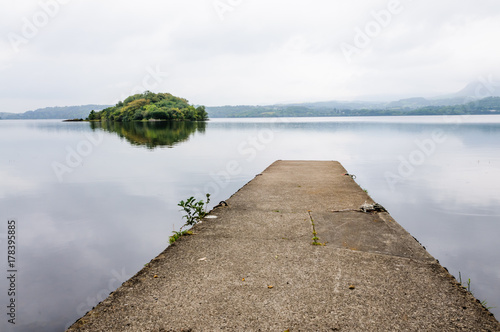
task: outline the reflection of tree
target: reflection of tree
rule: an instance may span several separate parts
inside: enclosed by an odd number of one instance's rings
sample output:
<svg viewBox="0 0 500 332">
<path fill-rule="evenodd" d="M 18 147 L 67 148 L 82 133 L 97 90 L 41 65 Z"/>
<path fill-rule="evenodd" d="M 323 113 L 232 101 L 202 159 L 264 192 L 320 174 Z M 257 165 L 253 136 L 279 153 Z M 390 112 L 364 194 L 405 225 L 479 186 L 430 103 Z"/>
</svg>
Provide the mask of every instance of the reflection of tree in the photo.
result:
<svg viewBox="0 0 500 332">
<path fill-rule="evenodd" d="M 194 134 L 196 131 L 204 133 L 205 129 L 205 122 L 190 122 L 184 121 L 180 122 L 176 121 L 174 122 L 158 121 L 156 122 L 127 122 L 123 123 L 119 122 L 89 122 L 92 129 L 100 128 L 106 131 L 115 133 L 129 142 L 134 145 L 146 146 L 148 148 L 152 149 L 156 147 L 171 147 L 180 142 L 188 140 L 190 135 Z"/>
</svg>

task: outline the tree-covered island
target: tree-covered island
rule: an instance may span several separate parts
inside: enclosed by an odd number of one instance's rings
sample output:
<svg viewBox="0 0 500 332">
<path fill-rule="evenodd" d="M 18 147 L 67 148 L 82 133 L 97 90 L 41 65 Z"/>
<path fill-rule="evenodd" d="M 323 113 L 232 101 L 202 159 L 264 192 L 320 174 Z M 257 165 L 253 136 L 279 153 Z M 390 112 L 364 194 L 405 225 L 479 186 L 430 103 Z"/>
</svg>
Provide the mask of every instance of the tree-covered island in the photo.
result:
<svg viewBox="0 0 500 332">
<path fill-rule="evenodd" d="M 110 107 L 97 112 L 91 111 L 87 119 L 91 121 L 113 121 L 120 122 L 139 121 L 154 120 L 177 121 L 204 121 L 209 118 L 204 106 L 195 107 L 189 104 L 187 99 L 176 97 L 169 93 L 155 93 L 148 91 L 141 94 L 136 94 L 127 98 L 123 101 L 118 102 L 115 106 Z"/>
</svg>

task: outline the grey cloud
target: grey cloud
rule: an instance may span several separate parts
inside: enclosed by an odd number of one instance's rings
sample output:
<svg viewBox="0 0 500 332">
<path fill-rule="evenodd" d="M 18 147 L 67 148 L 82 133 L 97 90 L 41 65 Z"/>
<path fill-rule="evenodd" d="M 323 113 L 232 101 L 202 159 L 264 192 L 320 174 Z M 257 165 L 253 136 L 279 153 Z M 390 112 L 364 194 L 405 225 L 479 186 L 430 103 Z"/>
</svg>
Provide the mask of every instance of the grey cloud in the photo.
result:
<svg viewBox="0 0 500 332">
<path fill-rule="evenodd" d="M 351 3 L 320 0 L 309 3 L 298 1 L 243 1 L 225 13 L 222 21 L 211 1 L 176 1 L 147 1 L 140 3 L 129 1 L 71 1 L 59 9 L 58 14 L 15 54 L 10 47 L 7 36 L 12 31 L 20 33 L 24 17 L 30 19 L 41 6 L 10 3 L 8 16 L 3 12 L 0 27 L 0 74 L 2 111 L 25 111 L 35 105 L 39 107 L 84 103 L 112 103 L 141 83 L 147 73 L 146 68 L 159 66 L 170 75 L 156 89 L 177 93 L 197 103 L 211 105 L 230 103 L 274 103 L 284 101 L 348 99 L 369 94 L 417 96 L 447 89 L 451 92 L 486 73 L 492 73 L 497 64 L 496 56 L 500 48 L 494 42 L 499 26 L 500 3 L 492 0 L 459 3 L 449 0 L 439 2 L 399 0 L 402 12 L 391 17 L 390 24 L 370 40 L 369 45 L 353 55 L 351 63 L 347 62 L 340 47 L 344 43 L 352 44 L 358 28 L 362 29 L 374 20 L 373 13 L 386 10 L 390 1 L 359 1 Z"/>
</svg>

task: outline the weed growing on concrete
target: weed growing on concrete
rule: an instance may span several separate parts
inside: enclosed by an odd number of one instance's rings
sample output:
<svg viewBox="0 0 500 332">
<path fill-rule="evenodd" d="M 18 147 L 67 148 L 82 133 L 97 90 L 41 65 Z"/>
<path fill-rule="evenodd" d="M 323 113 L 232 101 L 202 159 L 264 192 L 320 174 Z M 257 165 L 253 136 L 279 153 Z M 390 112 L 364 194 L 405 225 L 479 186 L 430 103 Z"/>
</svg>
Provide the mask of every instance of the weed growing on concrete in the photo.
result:
<svg viewBox="0 0 500 332">
<path fill-rule="evenodd" d="M 322 243 L 318 242 L 319 238 L 315 229 L 315 224 L 311 214 L 311 212 L 310 210 L 308 211 L 310 218 L 313 230 L 312 235 L 313 233 L 312 241 L 313 239 L 312 245 L 318 245 L 322 246 L 326 245 L 326 243 Z"/>
<path fill-rule="evenodd" d="M 459 270 L 459 282 L 462 286 L 464 288 L 471 294 L 473 295 L 472 291 L 471 290 L 471 280 L 469 277 L 466 282 L 462 282 L 461 272 Z M 488 310 L 489 310 L 497 307 L 488 307 L 488 302 L 485 300 L 481 301 L 480 300 L 480 304 Z"/>
<path fill-rule="evenodd" d="M 185 235 L 189 235 L 194 234 L 188 230 L 183 230 L 183 228 L 189 226 L 193 226 L 203 219 L 207 213 L 207 208 L 210 201 L 210 195 L 208 192 L 206 195 L 206 201 L 200 200 L 196 202 L 194 197 L 190 197 L 185 201 L 181 200 L 178 206 L 182 207 L 183 210 L 186 214 L 182 217 L 186 219 L 186 223 L 181 227 L 179 231 L 173 231 L 174 234 L 169 238 L 169 243 L 172 244 L 181 237 Z"/>
<path fill-rule="evenodd" d="M 170 236 L 169 241 L 170 244 L 172 244 L 176 241 L 181 237 L 187 235 L 191 235 L 194 233 L 188 230 L 183 230 L 185 231 L 173 231 L 174 235 Z"/>
<path fill-rule="evenodd" d="M 182 207 L 185 213 L 187 214 L 182 217 L 186 218 L 186 223 L 183 227 L 188 225 L 191 226 L 195 225 L 199 221 L 204 218 L 207 213 L 206 209 L 210 201 L 210 194 L 206 193 L 206 202 L 200 200 L 196 202 L 194 197 L 189 198 L 185 201 L 181 200 L 178 206 Z"/>
</svg>

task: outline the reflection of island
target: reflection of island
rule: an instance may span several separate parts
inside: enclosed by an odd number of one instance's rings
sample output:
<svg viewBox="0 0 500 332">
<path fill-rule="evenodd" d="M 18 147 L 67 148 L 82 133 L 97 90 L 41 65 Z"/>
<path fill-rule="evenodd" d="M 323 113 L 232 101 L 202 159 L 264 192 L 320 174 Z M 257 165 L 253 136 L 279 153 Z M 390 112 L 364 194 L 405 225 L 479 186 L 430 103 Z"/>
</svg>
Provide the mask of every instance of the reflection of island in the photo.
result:
<svg viewBox="0 0 500 332">
<path fill-rule="evenodd" d="M 156 121 L 154 122 L 91 122 L 90 125 L 93 130 L 98 128 L 115 133 L 129 142 L 134 145 L 146 146 L 151 149 L 158 147 L 171 147 L 180 142 L 188 140 L 189 136 L 197 132 L 205 132 L 205 122 L 172 122 Z"/>
</svg>

